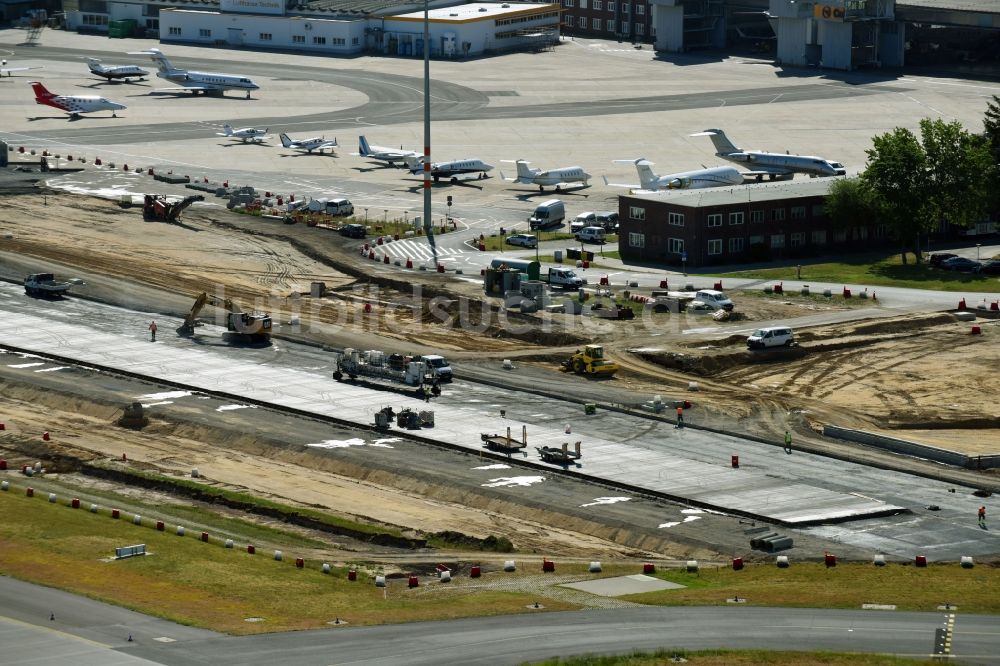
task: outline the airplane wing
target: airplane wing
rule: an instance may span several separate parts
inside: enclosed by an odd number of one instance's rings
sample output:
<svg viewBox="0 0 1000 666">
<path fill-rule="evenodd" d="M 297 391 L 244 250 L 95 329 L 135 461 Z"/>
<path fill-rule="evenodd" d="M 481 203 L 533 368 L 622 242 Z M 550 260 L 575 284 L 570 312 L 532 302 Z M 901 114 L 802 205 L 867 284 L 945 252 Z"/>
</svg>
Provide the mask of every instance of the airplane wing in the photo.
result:
<svg viewBox="0 0 1000 666">
<path fill-rule="evenodd" d="M 784 175 L 795 174 L 791 170 L 778 167 L 763 167 L 755 169 L 741 172 L 743 175 L 750 176 L 759 176 Z"/>
<path fill-rule="evenodd" d="M 27 71 L 29 70 L 42 69 L 42 66 L 34 66 L 32 67 L 3 68 L 0 68 L 0 76 L 5 75 L 9 75 L 13 72 Z"/>
<path fill-rule="evenodd" d="M 636 188 L 640 188 L 641 186 L 637 184 L 630 184 L 610 183 L 606 176 L 602 176 L 606 186 L 615 187 L 627 188 L 631 189 Z"/>
</svg>

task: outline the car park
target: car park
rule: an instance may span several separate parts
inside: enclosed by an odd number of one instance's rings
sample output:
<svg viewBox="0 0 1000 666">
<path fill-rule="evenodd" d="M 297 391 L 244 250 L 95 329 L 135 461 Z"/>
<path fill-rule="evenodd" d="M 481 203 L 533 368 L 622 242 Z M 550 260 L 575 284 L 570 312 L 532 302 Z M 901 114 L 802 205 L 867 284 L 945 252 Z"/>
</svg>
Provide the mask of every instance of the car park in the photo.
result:
<svg viewBox="0 0 1000 666">
<path fill-rule="evenodd" d="M 350 238 L 365 238 L 367 234 L 366 226 L 359 224 L 352 224 L 354 223 L 345 225 L 340 228 L 340 235 Z"/>
<path fill-rule="evenodd" d="M 515 234 L 507 237 L 505 240 L 505 244 L 521 246 L 528 248 L 533 248 L 537 247 L 538 243 L 537 237 L 535 235 L 525 234 Z"/>
<path fill-rule="evenodd" d="M 977 271 L 981 266 L 980 262 L 963 257 L 952 257 L 942 262 L 941 267 L 947 270 L 953 271 L 964 272 Z"/>
</svg>

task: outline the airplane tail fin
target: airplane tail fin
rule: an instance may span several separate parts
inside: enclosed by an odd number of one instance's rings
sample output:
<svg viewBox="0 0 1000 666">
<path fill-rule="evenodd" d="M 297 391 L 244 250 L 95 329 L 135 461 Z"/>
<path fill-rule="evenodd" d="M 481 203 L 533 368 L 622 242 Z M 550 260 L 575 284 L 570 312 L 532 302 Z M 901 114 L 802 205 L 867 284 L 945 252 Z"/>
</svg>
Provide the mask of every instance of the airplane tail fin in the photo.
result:
<svg viewBox="0 0 1000 666">
<path fill-rule="evenodd" d="M 148 50 L 139 52 L 132 52 L 135 54 L 140 54 L 149 55 L 154 63 L 156 64 L 160 73 L 167 73 L 177 71 L 168 59 L 159 49 L 152 48 Z"/>
<path fill-rule="evenodd" d="M 727 154 L 740 152 L 739 148 L 734 145 L 727 137 L 723 130 L 719 129 L 708 129 L 691 136 L 709 136 L 715 146 L 717 154 L 723 155 Z"/>
<path fill-rule="evenodd" d="M 415 173 L 419 172 L 423 170 L 423 161 L 421 157 L 417 156 L 410 156 L 405 158 L 405 162 L 411 173 Z"/>
<path fill-rule="evenodd" d="M 634 161 L 639 178 L 640 184 L 643 189 L 653 189 L 658 178 L 658 177 L 652 169 L 652 163 L 644 159 Z"/>
<path fill-rule="evenodd" d="M 46 100 L 54 96 L 51 92 L 47 90 L 43 84 L 39 82 L 31 82 L 30 84 L 35 92 L 36 100 Z"/>
<path fill-rule="evenodd" d="M 90 71 L 95 72 L 99 72 L 101 67 L 100 64 L 100 60 L 92 57 L 86 58 Z"/>
<path fill-rule="evenodd" d="M 223 128 L 223 132 L 225 136 L 232 136 L 233 134 L 233 130 L 232 126 L 228 124 L 224 124 Z"/>
<path fill-rule="evenodd" d="M 289 136 L 285 133 L 280 133 L 280 137 L 281 141 L 283 147 L 287 148 L 291 148 L 293 145 L 293 143 Z"/>
<path fill-rule="evenodd" d="M 516 160 L 515 164 L 517 169 L 518 178 L 530 181 L 533 179 L 534 175 L 528 166 L 528 162 L 521 160 Z"/>
<path fill-rule="evenodd" d="M 367 156 L 371 154 L 371 150 L 369 145 L 364 135 L 359 135 L 359 154 L 362 156 Z"/>
</svg>

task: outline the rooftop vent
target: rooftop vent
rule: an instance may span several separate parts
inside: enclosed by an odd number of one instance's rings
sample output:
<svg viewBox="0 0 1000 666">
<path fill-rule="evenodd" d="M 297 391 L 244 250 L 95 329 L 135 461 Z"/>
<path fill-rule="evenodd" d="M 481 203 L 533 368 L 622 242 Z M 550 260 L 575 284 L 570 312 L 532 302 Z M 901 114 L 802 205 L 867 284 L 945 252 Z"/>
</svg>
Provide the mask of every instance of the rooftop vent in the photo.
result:
<svg viewBox="0 0 1000 666">
<path fill-rule="evenodd" d="M 449 16 L 452 17 L 458 17 L 458 13 L 450 13 Z"/>
<path fill-rule="evenodd" d="M 481 7 L 477 10 L 480 12 L 484 12 L 488 11 L 487 8 L 483 7 Z"/>
<path fill-rule="evenodd" d="M 500 6 L 503 8 L 510 8 L 510 5 L 505 3 Z"/>
</svg>

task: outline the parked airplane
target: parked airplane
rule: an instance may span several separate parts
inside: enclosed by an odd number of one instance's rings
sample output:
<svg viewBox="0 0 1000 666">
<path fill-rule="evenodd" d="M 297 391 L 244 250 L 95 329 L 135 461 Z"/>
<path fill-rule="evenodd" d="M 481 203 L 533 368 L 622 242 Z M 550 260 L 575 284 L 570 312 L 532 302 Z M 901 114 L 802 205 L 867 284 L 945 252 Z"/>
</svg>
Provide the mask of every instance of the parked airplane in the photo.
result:
<svg viewBox="0 0 1000 666">
<path fill-rule="evenodd" d="M 494 167 L 478 159 L 464 159 L 445 162 L 435 162 L 431 164 L 430 172 L 434 182 L 439 182 L 442 177 L 449 178 L 454 183 L 458 181 L 457 175 L 469 173 L 479 173 L 479 178 L 485 178 L 488 171 Z M 423 158 L 410 157 L 405 160 L 411 173 L 422 173 L 424 169 Z"/>
<path fill-rule="evenodd" d="M 323 137 L 318 137 L 302 140 L 293 140 L 285 133 L 280 133 L 280 137 L 283 147 L 298 150 L 304 150 L 311 154 L 314 150 L 318 150 L 321 155 L 324 148 L 331 148 L 331 153 L 333 153 L 332 149 L 338 146 L 336 138 L 331 141 L 327 140 Z"/>
<path fill-rule="evenodd" d="M 582 167 L 576 166 L 545 170 L 528 168 L 529 161 L 521 160 L 514 160 L 518 174 L 517 178 L 508 179 L 502 176 L 504 180 L 529 185 L 538 185 L 540 191 L 544 192 L 546 186 L 554 187 L 556 192 L 560 192 L 564 188 L 575 183 L 582 183 L 581 187 L 587 187 L 591 175 L 585 172 Z"/>
<path fill-rule="evenodd" d="M 13 72 L 27 71 L 34 69 L 40 69 L 43 67 L 20 67 L 10 68 L 6 67 L 8 61 L 4 58 L 0 63 L 0 78 L 4 75 L 11 77 Z"/>
<path fill-rule="evenodd" d="M 244 143 L 260 143 L 270 138 L 267 134 L 268 128 L 261 129 L 250 127 L 235 129 L 229 124 L 224 124 L 222 133 L 216 133 L 217 136 L 227 137 L 240 140 Z"/>
<path fill-rule="evenodd" d="M 250 91 L 260 89 L 250 78 L 237 75 L 221 73 L 202 72 L 175 68 L 157 47 L 144 51 L 129 53 L 149 55 L 158 67 L 157 76 L 179 84 L 181 88 L 167 90 L 187 90 L 196 95 L 200 92 L 207 94 L 217 94 L 222 95 L 227 90 L 245 90 L 248 100 L 250 96 Z"/>
<path fill-rule="evenodd" d="M 652 169 L 653 163 L 643 158 L 631 160 L 615 160 L 615 162 L 634 164 L 638 173 L 640 185 L 609 183 L 605 176 L 605 184 L 610 186 L 633 188 L 633 192 L 648 192 L 673 189 L 694 189 L 742 184 L 745 178 L 735 167 L 721 166 L 664 175 L 656 175 Z"/>
<path fill-rule="evenodd" d="M 112 117 L 117 117 L 115 111 L 127 109 L 126 106 L 95 95 L 73 96 L 56 95 L 47 90 L 41 82 L 31 82 L 30 84 L 34 90 L 36 103 L 57 108 L 67 113 L 72 117 L 79 117 L 80 114 L 108 110 L 112 110 Z"/>
<path fill-rule="evenodd" d="M 88 65 L 91 72 L 96 75 L 105 78 L 109 81 L 117 79 L 127 81 L 134 78 L 140 80 L 150 73 L 135 65 L 122 65 L 110 66 L 102 65 L 99 59 L 91 57 L 87 57 Z"/>
<path fill-rule="evenodd" d="M 715 147 L 717 156 L 733 162 L 750 165 L 752 169 L 747 173 L 761 180 L 764 175 L 773 180 L 779 177 L 790 177 L 797 173 L 807 174 L 811 177 L 846 175 L 846 169 L 841 163 L 814 156 L 806 156 L 756 151 L 742 151 L 729 140 L 721 129 L 708 129 L 690 136 L 710 136 Z"/>
<path fill-rule="evenodd" d="M 400 161 L 405 162 L 407 158 L 420 158 L 422 154 L 414 151 L 406 151 L 401 148 L 396 149 L 379 146 L 375 146 L 368 144 L 365 136 L 361 135 L 359 138 L 359 152 L 351 154 L 386 162 L 391 166 L 395 166 L 395 162 Z"/>
</svg>

